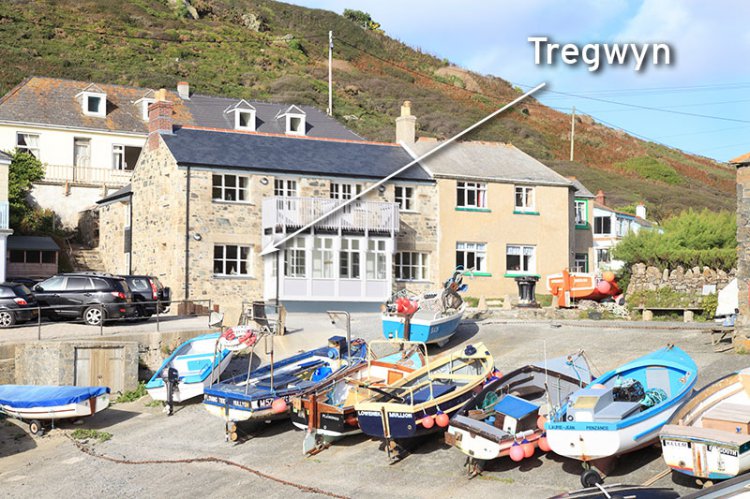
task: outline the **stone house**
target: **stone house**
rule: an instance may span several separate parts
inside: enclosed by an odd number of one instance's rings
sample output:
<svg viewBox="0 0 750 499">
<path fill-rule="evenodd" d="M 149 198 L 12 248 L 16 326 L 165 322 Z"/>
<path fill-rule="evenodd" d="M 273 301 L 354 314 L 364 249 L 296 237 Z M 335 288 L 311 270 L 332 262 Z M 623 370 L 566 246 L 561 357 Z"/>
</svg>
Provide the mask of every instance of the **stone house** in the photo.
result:
<svg viewBox="0 0 750 499">
<path fill-rule="evenodd" d="M 42 161 L 45 171 L 45 179 L 35 184 L 30 199 L 40 207 L 54 210 L 65 227 L 77 227 L 82 215 L 101 197 L 128 184 L 148 135 L 148 107 L 155 98 L 153 89 L 44 77 L 31 77 L 24 80 L 0 99 L 0 151 L 10 152 L 17 148 L 29 152 Z M 312 107 L 251 101 L 191 93 L 189 83 L 179 82 L 175 91 L 166 94 L 173 105 L 173 118 L 176 124 L 204 126 L 228 130 L 239 130 L 286 134 L 296 136 L 324 137 L 357 140 L 363 140 L 332 118 Z"/>
<path fill-rule="evenodd" d="M 402 147 L 392 144 L 190 126 L 174 127 L 172 104 L 161 94 L 149 108 L 150 136 L 132 177 L 131 187 L 100 200 L 100 252 L 108 271 L 155 274 L 174 290 L 173 298 L 190 300 L 209 299 L 222 305 L 231 321 L 239 317 L 241 302 L 250 300 L 382 302 L 392 293 L 397 278 L 408 277 L 411 289 L 432 288 L 438 279 L 427 262 L 413 262 L 399 256 L 401 250 L 435 252 L 437 240 L 437 210 L 434 181 L 418 163 L 350 205 L 289 240 L 278 252 L 264 255 L 264 248 L 290 235 L 413 160 Z"/>
<path fill-rule="evenodd" d="M 646 219 L 646 207 L 642 204 L 636 205 L 636 215 L 629 214 L 607 207 L 605 203 L 606 199 L 603 191 L 599 190 L 596 194 L 593 213 L 594 271 L 602 271 L 609 270 L 616 271 L 623 267 L 624 262 L 612 258 L 612 248 L 629 233 L 636 233 L 641 230 L 649 230 L 654 228 L 654 224 Z"/>
</svg>

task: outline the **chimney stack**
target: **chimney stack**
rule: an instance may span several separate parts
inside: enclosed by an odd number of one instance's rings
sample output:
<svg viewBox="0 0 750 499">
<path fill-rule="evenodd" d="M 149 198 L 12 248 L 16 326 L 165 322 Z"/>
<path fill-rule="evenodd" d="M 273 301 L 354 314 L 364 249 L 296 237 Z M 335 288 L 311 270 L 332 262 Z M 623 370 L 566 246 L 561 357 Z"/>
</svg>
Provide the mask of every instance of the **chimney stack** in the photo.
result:
<svg viewBox="0 0 750 499">
<path fill-rule="evenodd" d="M 185 81 L 177 82 L 177 92 L 180 98 L 184 100 L 190 100 L 190 88 L 189 83 Z"/>
<path fill-rule="evenodd" d="M 635 213 L 637 217 L 641 218 L 645 220 L 647 216 L 647 212 L 646 207 L 643 203 L 639 203 L 636 207 Z"/>
<path fill-rule="evenodd" d="M 595 200 L 596 202 L 597 203 L 601 205 L 606 206 L 605 201 L 605 193 L 601 189 L 597 191 Z"/>
<path fill-rule="evenodd" d="M 166 100 L 166 89 L 159 89 L 155 95 L 155 102 L 148 106 L 149 126 L 149 135 L 147 143 L 148 150 L 155 149 L 158 145 L 158 136 L 162 134 L 173 134 L 173 103 Z"/>
<path fill-rule="evenodd" d="M 401 105 L 401 116 L 396 119 L 396 141 L 399 143 L 404 143 L 407 145 L 413 145 L 416 140 L 416 117 L 411 114 L 411 102 L 407 100 Z"/>
</svg>

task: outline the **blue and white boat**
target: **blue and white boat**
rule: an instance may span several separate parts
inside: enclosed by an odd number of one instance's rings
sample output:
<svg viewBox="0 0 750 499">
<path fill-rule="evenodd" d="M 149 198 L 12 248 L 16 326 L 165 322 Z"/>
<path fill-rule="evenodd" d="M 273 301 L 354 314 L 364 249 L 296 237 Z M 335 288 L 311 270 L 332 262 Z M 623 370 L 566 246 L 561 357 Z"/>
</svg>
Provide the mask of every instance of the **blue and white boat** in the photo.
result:
<svg viewBox="0 0 750 499">
<path fill-rule="evenodd" d="M 219 341 L 221 333 L 212 333 L 195 337 L 183 343 L 165 360 L 146 385 L 147 390 L 152 399 L 162 401 L 167 401 L 167 387 L 164 379 L 169 368 L 177 369 L 179 379 L 172 396 L 173 402 L 182 402 L 203 394 L 205 387 L 217 382 L 221 374 L 229 364 L 234 353 L 226 348 L 221 348 Z"/>
<path fill-rule="evenodd" d="M 272 361 L 268 364 L 214 385 L 205 390 L 204 405 L 209 412 L 229 422 L 235 422 L 251 420 L 267 420 L 287 416 L 291 399 L 340 370 L 366 359 L 367 346 L 364 340 L 357 339 L 348 344 L 346 338 L 339 336 L 329 338 L 327 346 L 297 354 L 279 361 Z M 228 435 L 234 438 L 234 430 L 227 425 Z"/>
<path fill-rule="evenodd" d="M 387 339 L 399 339 L 430 344 L 436 344 L 441 347 L 448 343 L 460 324 L 467 305 L 458 293 L 468 290 L 467 285 L 462 283 L 464 270 L 460 268 L 454 272 L 453 276 L 444 283 L 444 289 L 439 292 L 430 292 L 414 297 L 407 297 L 403 291 L 395 294 L 386 304 L 382 317 L 383 336 Z"/>
<path fill-rule="evenodd" d="M 47 422 L 52 422 L 63 419 L 77 419 L 90 416 L 107 408 L 110 402 L 110 389 L 106 387 L 60 386 L 14 385 L 0 385 L 0 412 L 14 418 L 29 422 L 30 433 L 37 435 L 42 433 L 44 429 L 42 421 Z"/>
<path fill-rule="evenodd" d="M 605 473 L 612 470 L 617 456 L 648 446 L 656 441 L 660 430 L 684 400 L 691 396 L 697 379 L 697 366 L 691 357 L 681 349 L 670 345 L 625 364 L 600 376 L 588 386 L 573 393 L 568 402 L 560 408 L 545 425 L 549 445 L 554 452 L 562 456 L 580 460 L 589 465 L 594 465 Z M 583 486 L 592 486 L 602 480 L 594 469 L 586 469 L 581 478 Z"/>
</svg>

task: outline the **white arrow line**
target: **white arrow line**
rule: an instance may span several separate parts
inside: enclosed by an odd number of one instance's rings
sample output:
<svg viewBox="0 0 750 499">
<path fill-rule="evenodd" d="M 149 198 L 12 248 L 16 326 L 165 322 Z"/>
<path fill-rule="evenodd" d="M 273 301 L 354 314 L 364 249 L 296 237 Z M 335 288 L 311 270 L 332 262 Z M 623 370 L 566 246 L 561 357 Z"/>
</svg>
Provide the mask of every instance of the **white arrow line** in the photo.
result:
<svg viewBox="0 0 750 499">
<path fill-rule="evenodd" d="M 535 87 L 479 121 L 410 162 L 364 190 L 359 194 L 318 217 L 301 228 L 290 234 L 278 241 L 273 242 L 264 249 L 261 254 L 263 256 L 273 253 L 282 245 L 308 229 L 349 205 L 353 203 L 381 185 L 395 177 L 409 168 L 437 152 L 466 134 L 480 126 L 533 94 L 544 87 L 547 83 L 541 83 Z"/>
</svg>

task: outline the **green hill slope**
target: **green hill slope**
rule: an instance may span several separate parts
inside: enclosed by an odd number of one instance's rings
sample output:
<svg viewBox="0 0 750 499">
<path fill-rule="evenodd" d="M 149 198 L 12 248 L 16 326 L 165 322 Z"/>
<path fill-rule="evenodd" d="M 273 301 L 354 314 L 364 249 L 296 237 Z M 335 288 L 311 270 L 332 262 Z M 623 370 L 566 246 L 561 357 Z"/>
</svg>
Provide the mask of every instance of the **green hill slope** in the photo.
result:
<svg viewBox="0 0 750 499">
<path fill-rule="evenodd" d="M 350 20 L 331 12 L 300 7 L 267 0 L 192 0 L 189 11 L 180 0 L 6 0 L 0 4 L 0 90 L 3 94 L 30 74 L 152 87 L 174 87 L 177 81 L 188 80 L 195 92 L 327 107 L 327 31 L 332 29 L 336 36 L 334 75 L 334 115 L 361 135 L 374 140 L 394 140 L 394 119 L 403 100 L 412 100 L 421 135 L 445 139 L 517 96 L 519 91 L 502 79 L 468 72 L 381 34 L 363 29 Z M 591 190 L 604 189 L 614 207 L 645 200 L 661 216 L 686 208 L 734 209 L 734 171 L 726 165 L 643 141 L 582 116 L 576 126 L 576 163 L 566 163 L 570 117 L 531 100 L 477 131 L 472 139 L 510 142 L 564 174 L 578 176 Z"/>
</svg>

